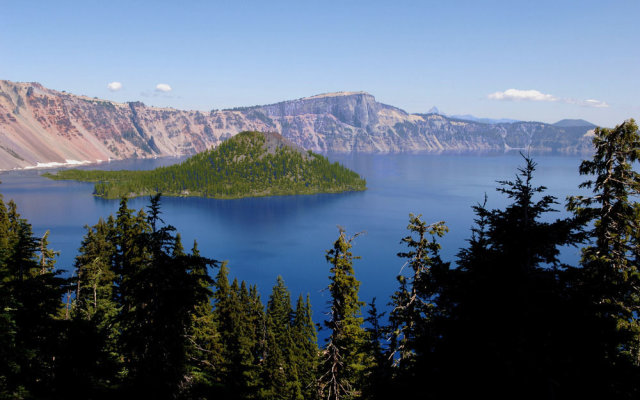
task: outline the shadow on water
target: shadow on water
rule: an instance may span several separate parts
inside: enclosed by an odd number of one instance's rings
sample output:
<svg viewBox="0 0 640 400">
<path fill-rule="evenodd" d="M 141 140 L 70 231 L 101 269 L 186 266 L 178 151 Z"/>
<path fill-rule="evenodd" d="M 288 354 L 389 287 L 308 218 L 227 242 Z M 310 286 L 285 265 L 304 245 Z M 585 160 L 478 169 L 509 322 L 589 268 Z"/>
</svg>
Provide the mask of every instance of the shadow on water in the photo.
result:
<svg viewBox="0 0 640 400">
<path fill-rule="evenodd" d="M 246 227 L 258 225 L 270 225 L 285 224 L 290 219 L 295 219 L 306 213 L 312 213 L 328 207 L 335 207 L 335 203 L 347 201 L 359 196 L 363 196 L 363 192 L 346 192 L 345 193 L 290 196 L 253 197 L 234 200 L 192 197 L 162 197 L 161 203 L 165 214 L 185 216 L 193 214 L 201 223 L 211 220 L 224 224 L 236 224 Z M 148 206 L 149 198 L 145 196 L 129 200 L 129 207 L 138 209 Z M 94 201 L 100 205 L 107 206 L 118 200 L 110 200 L 94 197 Z"/>
</svg>

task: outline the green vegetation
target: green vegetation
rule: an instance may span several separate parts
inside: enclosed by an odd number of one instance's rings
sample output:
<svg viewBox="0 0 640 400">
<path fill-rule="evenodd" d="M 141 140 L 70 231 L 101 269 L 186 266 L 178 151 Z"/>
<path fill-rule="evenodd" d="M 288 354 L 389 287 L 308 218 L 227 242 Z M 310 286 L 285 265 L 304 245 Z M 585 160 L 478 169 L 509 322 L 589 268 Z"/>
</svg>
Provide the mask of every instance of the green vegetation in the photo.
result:
<svg viewBox="0 0 640 400">
<path fill-rule="evenodd" d="M 366 336 L 363 324 L 361 309 L 364 303 L 359 301 L 358 294 L 360 282 L 354 277 L 353 260 L 360 258 L 353 255 L 351 251 L 353 237 L 347 238 L 345 231 L 340 229 L 339 236 L 331 249 L 327 251 L 326 259 L 331 265 L 330 283 L 328 289 L 331 295 L 331 305 L 328 319 L 324 324 L 331 331 L 321 362 L 321 378 L 319 382 L 319 389 L 324 399 L 332 400 L 358 398 L 363 381 L 367 355 L 365 351 Z"/>
<path fill-rule="evenodd" d="M 637 200 L 640 176 L 634 169 L 640 156 L 640 135 L 633 119 L 611 129 L 596 129 L 594 138 L 595 156 L 583 162 L 579 171 L 591 178 L 582 185 L 593 190 L 593 195 L 568 198 L 569 218 L 550 219 L 558 201 L 532 182 L 536 164 L 527 157 L 513 180 L 499 182 L 498 192 L 510 200 L 505 209 L 487 209 L 486 202 L 473 207 L 476 217 L 467 246 L 459 252 L 454 263 L 441 260 L 439 239 L 448 231 L 443 222 L 425 223 L 420 215 L 409 215 L 408 235 L 401 240 L 407 249 L 397 254 L 405 263 L 397 278 L 399 286 L 390 298 L 387 321 L 372 300 L 365 320 L 353 265 L 352 240 L 343 229 L 325 256 L 330 267 L 325 327 L 329 330 L 325 346 L 319 347 L 309 299 L 299 296 L 294 309 L 283 277 L 278 277 L 265 307 L 255 286 L 228 279 L 228 264 L 202 257 L 195 242 L 190 253 L 184 250 L 179 233 L 161 220 L 160 195 L 152 197 L 146 212 L 130 210 L 124 198 L 116 215 L 87 228 L 70 278 L 62 278 L 54 263 L 55 252 L 47 247 L 48 234 L 35 238 L 28 222 L 19 215 L 14 202 L 0 204 L 0 398 L 23 399 L 52 398 L 93 399 L 97 398 L 311 400 L 369 400 L 418 397 L 429 399 L 487 398 L 502 399 L 637 399 L 640 394 L 640 204 Z M 580 265 L 563 265 L 558 255 L 563 246 L 582 247 Z M 209 269 L 218 269 L 214 279 Z"/>
<path fill-rule="evenodd" d="M 247 197 L 325 193 L 366 190 L 366 181 L 356 173 L 336 163 L 330 163 L 325 157 L 310 152 L 302 152 L 286 145 L 279 135 L 254 132 L 243 132 L 227 140 L 216 148 L 193 156 L 180 164 L 148 171 L 115 171 L 63 170 L 53 174 L 44 174 L 51 179 L 95 182 L 95 195 L 111 199 L 123 197 L 135 197 L 161 193 L 167 196 L 197 196 L 228 199 Z"/>
</svg>

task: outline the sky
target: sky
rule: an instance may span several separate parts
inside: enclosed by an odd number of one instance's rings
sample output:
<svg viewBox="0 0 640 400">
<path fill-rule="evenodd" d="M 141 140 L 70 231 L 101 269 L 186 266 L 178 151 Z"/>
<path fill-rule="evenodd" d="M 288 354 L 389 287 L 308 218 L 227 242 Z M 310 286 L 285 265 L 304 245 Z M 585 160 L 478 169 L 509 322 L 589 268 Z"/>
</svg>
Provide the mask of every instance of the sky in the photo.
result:
<svg viewBox="0 0 640 400">
<path fill-rule="evenodd" d="M 413 113 L 426 112 L 435 105 L 443 113 L 552 122 L 565 118 L 581 118 L 602 126 L 613 126 L 629 118 L 640 118 L 640 0 L 524 1 L 377 1 L 373 0 L 311 1 L 194 1 L 0 0 L 0 80 L 38 82 L 52 89 L 117 101 L 141 101 L 148 105 L 204 110 L 272 103 L 336 91 L 367 91 L 379 101 Z"/>
</svg>

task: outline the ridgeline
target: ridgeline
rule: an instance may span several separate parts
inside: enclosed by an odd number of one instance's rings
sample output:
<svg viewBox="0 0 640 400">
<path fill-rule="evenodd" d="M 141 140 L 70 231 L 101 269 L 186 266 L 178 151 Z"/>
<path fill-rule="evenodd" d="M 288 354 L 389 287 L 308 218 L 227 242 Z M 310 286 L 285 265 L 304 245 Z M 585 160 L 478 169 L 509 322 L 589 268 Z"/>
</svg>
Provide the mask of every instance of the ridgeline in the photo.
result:
<svg viewBox="0 0 640 400">
<path fill-rule="evenodd" d="M 166 196 L 193 196 L 226 199 L 250 197 L 343 192 L 366 190 L 366 181 L 356 173 L 337 163 L 330 163 L 328 159 L 312 152 L 302 150 L 276 133 L 247 132 L 238 134 L 222 143 L 218 147 L 195 155 L 179 164 L 145 171 L 60 170 L 55 174 L 47 173 L 42 176 L 57 180 L 72 180 L 95 182 L 94 195 L 110 199 L 145 196 L 160 193 Z"/>
</svg>

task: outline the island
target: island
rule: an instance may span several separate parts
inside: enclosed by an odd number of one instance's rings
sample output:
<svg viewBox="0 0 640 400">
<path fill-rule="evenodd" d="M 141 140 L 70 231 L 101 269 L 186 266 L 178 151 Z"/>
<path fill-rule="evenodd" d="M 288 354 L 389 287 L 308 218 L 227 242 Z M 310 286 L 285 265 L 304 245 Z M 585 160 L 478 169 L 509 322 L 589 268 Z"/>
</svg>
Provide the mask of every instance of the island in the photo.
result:
<svg viewBox="0 0 640 400">
<path fill-rule="evenodd" d="M 95 182 L 94 195 L 109 199 L 154 195 L 160 193 L 165 196 L 193 196 L 226 199 L 249 197 L 328 193 L 366 190 L 366 181 L 360 175 L 336 162 L 332 163 L 324 156 L 300 148 L 277 133 L 244 131 L 228 139 L 215 148 L 197 154 L 178 164 L 151 170 L 127 170 L 113 171 L 72 169 L 42 174 L 50 179 Z"/>
</svg>

